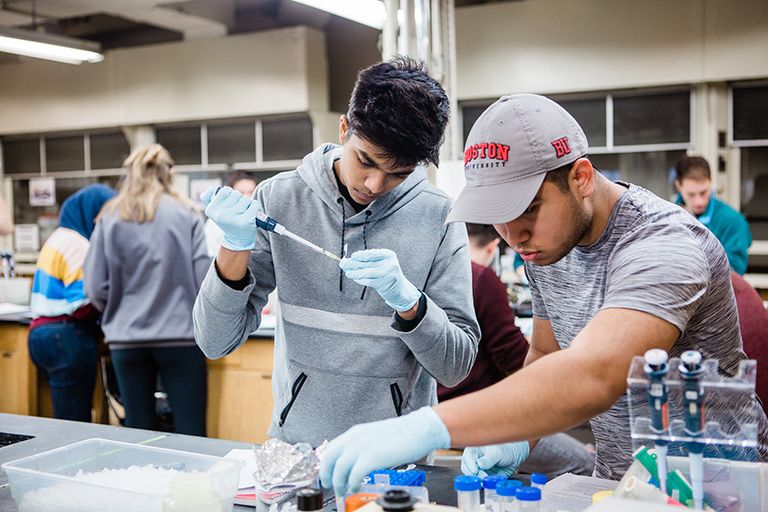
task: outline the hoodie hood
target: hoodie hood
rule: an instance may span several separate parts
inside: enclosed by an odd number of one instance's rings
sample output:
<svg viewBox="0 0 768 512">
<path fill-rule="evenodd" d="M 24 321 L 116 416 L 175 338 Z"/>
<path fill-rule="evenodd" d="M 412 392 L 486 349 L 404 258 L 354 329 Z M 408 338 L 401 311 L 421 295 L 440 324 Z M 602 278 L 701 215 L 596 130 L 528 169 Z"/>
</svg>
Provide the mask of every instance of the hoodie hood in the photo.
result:
<svg viewBox="0 0 768 512">
<path fill-rule="evenodd" d="M 322 201 L 326 206 L 335 211 L 340 211 L 339 200 L 343 201 L 347 212 L 355 212 L 351 205 L 342 195 L 338 188 L 332 163 L 341 158 L 342 149 L 340 145 L 326 144 L 317 148 L 311 153 L 304 157 L 302 164 L 297 169 L 299 175 L 308 186 Z M 353 225 L 362 224 L 366 222 L 371 223 L 391 215 L 417 197 L 419 193 L 427 187 L 429 183 L 426 178 L 426 169 L 422 166 L 417 166 L 415 170 L 401 183 L 386 194 L 370 203 L 364 210 L 347 218 L 346 223 Z"/>
</svg>

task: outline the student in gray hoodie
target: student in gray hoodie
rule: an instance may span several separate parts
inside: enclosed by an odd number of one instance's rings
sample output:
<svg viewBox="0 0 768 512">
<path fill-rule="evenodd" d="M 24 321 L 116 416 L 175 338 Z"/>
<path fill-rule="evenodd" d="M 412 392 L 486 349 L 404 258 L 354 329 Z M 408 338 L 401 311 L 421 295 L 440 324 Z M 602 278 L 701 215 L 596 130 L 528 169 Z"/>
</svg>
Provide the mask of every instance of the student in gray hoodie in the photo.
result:
<svg viewBox="0 0 768 512">
<path fill-rule="evenodd" d="M 193 311 L 195 339 L 207 357 L 218 358 L 233 352 L 259 325 L 268 294 L 276 287 L 279 300 L 273 379 L 274 408 L 269 435 L 292 443 L 302 441 L 316 446 L 359 423 L 393 417 L 436 403 L 436 381 L 451 387 L 467 376 L 476 355 L 479 332 L 472 304 L 470 262 L 464 225 L 444 224 L 451 204 L 446 195 L 428 183 L 423 163 L 438 163 L 438 153 L 449 114 L 449 102 L 442 88 L 414 61 L 400 58 L 362 70 L 354 87 L 348 114 L 340 117 L 340 146 L 325 144 L 306 156 L 298 169 L 275 176 L 259 185 L 254 201 L 226 187 L 203 193 L 207 213 L 224 231 L 222 246 L 203 283 Z M 286 238 L 257 228 L 253 218 L 262 211 L 283 223 L 291 231 L 342 256 L 348 247 L 341 265 Z"/>
</svg>

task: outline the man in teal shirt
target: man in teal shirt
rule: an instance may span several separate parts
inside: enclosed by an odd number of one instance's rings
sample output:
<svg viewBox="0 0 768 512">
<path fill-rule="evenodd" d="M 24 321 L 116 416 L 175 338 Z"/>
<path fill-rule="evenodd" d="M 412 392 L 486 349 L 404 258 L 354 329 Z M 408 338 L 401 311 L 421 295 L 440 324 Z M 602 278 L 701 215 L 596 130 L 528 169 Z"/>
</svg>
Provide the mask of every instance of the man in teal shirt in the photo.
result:
<svg viewBox="0 0 768 512">
<path fill-rule="evenodd" d="M 676 203 L 682 206 L 691 213 L 714 234 L 724 247 L 731 268 L 741 276 L 746 272 L 748 261 L 748 249 L 753 241 L 748 223 L 743 215 L 724 202 L 716 199 L 712 191 L 712 185 L 710 168 L 707 160 L 699 156 L 683 157 L 676 166 L 675 186 L 678 192 Z"/>
</svg>

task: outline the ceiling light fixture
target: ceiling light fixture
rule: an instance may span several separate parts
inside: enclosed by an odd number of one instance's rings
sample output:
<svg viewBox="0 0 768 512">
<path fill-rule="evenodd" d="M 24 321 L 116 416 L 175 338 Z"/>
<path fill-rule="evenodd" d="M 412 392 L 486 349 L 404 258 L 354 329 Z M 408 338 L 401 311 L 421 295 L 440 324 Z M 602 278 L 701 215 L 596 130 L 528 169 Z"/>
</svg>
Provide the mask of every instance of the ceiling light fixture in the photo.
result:
<svg viewBox="0 0 768 512">
<path fill-rule="evenodd" d="M 386 17 L 386 10 L 383 2 L 379 0 L 293 0 L 293 1 L 304 4 L 359 23 L 381 30 L 384 24 Z"/>
<path fill-rule="evenodd" d="M 100 53 L 100 44 L 79 39 L 15 29 L 0 28 L 0 52 L 12 53 L 29 57 L 51 60 L 71 64 L 80 64 L 84 62 L 93 63 L 102 61 L 104 56 Z"/>
</svg>

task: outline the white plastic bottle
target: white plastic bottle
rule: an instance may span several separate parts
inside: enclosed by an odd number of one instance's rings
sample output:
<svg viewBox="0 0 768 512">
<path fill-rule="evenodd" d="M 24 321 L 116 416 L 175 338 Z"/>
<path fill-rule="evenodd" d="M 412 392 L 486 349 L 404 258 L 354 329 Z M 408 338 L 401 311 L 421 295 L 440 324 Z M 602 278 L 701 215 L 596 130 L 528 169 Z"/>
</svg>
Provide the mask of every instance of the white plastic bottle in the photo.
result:
<svg viewBox="0 0 768 512">
<path fill-rule="evenodd" d="M 170 492 L 163 502 L 163 512 L 223 512 L 223 504 L 220 496 L 214 492 L 210 475 L 190 473 L 180 473 L 170 481 Z"/>
</svg>

